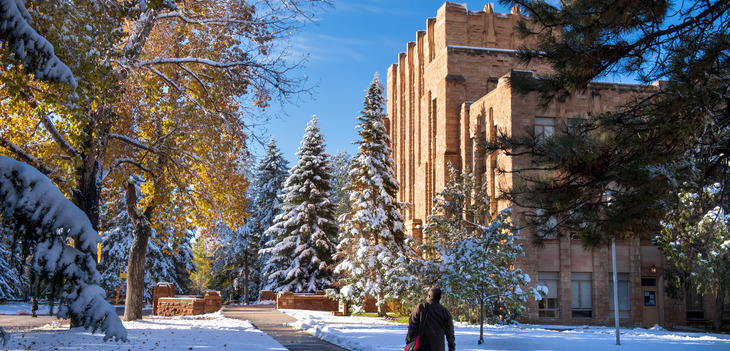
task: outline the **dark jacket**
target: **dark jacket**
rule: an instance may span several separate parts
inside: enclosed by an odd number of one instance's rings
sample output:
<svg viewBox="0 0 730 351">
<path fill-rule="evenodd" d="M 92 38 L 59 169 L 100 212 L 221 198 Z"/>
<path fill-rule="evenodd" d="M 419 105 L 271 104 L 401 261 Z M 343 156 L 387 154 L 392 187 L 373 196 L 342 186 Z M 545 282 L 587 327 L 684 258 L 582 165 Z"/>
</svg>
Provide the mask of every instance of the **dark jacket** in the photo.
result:
<svg viewBox="0 0 730 351">
<path fill-rule="evenodd" d="M 455 351 L 454 327 L 451 312 L 437 302 L 430 301 L 419 304 L 412 313 L 409 322 L 408 332 L 406 338 L 406 344 L 415 339 L 418 334 L 419 325 L 426 311 L 426 306 L 428 306 L 428 310 L 425 316 L 424 332 L 421 337 L 421 341 L 425 344 L 423 351 L 445 351 L 444 335 L 446 337 L 449 347 L 449 351 Z"/>
</svg>

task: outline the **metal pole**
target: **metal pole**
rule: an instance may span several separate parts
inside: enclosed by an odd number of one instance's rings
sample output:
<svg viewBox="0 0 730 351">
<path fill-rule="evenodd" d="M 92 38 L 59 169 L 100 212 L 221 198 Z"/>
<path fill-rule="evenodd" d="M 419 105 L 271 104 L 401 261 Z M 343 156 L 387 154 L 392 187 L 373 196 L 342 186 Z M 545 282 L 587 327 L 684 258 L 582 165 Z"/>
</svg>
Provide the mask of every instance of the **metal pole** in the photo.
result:
<svg viewBox="0 0 730 351">
<path fill-rule="evenodd" d="M 615 238 L 612 238 L 613 274 L 613 290 L 614 310 L 616 342 L 616 345 L 620 345 L 620 339 L 619 316 L 618 293 L 617 270 L 616 257 Z"/>
</svg>

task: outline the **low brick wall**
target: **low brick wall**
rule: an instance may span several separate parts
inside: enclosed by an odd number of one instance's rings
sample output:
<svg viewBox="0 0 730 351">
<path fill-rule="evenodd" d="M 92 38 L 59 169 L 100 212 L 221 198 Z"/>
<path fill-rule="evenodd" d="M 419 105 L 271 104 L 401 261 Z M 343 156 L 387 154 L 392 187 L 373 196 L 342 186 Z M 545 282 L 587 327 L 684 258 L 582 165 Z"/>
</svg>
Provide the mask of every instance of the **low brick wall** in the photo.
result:
<svg viewBox="0 0 730 351">
<path fill-rule="evenodd" d="M 269 290 L 262 290 L 260 293 L 259 301 L 275 301 L 276 299 L 276 295 L 273 291 Z"/>
<path fill-rule="evenodd" d="M 161 282 L 156 285 L 153 289 L 153 310 L 152 314 L 157 316 L 158 312 L 157 310 L 158 306 L 158 302 L 160 298 L 167 297 L 175 297 L 175 288 L 174 284 L 170 283 Z"/>
<path fill-rule="evenodd" d="M 203 298 L 189 297 L 163 297 L 158 299 L 157 306 L 157 315 L 162 316 L 187 316 L 201 314 L 205 313 L 206 302 Z"/>
<path fill-rule="evenodd" d="M 277 309 L 297 309 L 308 310 L 331 311 L 339 311 L 339 305 L 338 301 L 329 298 L 325 296 L 324 292 L 318 292 L 314 294 L 310 294 L 286 292 L 279 292 L 277 296 Z"/>
<path fill-rule="evenodd" d="M 211 313 L 218 312 L 222 307 L 222 298 L 218 291 L 208 290 L 203 297 L 204 301 L 204 313 Z"/>
<path fill-rule="evenodd" d="M 164 316 L 185 316 L 216 312 L 222 309 L 222 297 L 218 291 L 210 290 L 205 292 L 204 296 L 176 296 L 174 284 L 169 283 L 158 283 L 153 290 L 154 295 L 153 300 L 153 315 Z"/>
</svg>

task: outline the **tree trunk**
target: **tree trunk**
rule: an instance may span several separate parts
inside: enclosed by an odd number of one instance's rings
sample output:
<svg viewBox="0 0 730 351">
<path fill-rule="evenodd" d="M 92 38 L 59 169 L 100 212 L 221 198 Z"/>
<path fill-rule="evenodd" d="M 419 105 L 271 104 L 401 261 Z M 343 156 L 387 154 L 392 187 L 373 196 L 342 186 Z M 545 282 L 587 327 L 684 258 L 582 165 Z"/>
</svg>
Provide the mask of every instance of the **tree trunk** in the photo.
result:
<svg viewBox="0 0 730 351">
<path fill-rule="evenodd" d="M 722 329 L 723 321 L 724 301 L 727 288 L 725 282 L 720 282 L 717 288 L 717 292 L 715 302 L 714 313 L 713 328 L 718 331 Z"/>
<path fill-rule="evenodd" d="M 478 344 L 484 344 L 483 333 L 484 317 L 485 299 L 480 299 L 480 313 L 479 317 L 480 327 L 480 337 L 478 341 Z"/>
<path fill-rule="evenodd" d="M 248 278 L 248 272 L 244 269 L 243 276 L 243 282 L 244 286 L 243 289 L 243 294 L 244 304 L 248 306 L 249 301 L 249 297 Z"/>
<path fill-rule="evenodd" d="M 86 214 L 90 221 L 94 230 L 99 231 L 99 218 L 100 182 L 98 181 L 99 171 L 99 165 L 96 159 L 96 155 L 82 155 L 82 165 L 77 167 L 75 177 L 76 181 L 76 185 L 72 192 L 73 203 L 81 209 Z"/>
<path fill-rule="evenodd" d="M 101 167 L 99 161 L 101 159 L 107 140 L 108 127 L 109 123 L 107 123 L 112 117 L 112 112 L 108 106 L 101 106 L 92 112 L 89 117 L 90 121 L 84 129 L 84 140 L 81 146 L 81 152 L 76 154 L 80 162 L 77 166 L 75 172 L 75 187 L 72 191 L 72 201 L 76 205 L 86 214 L 90 221 L 94 230 L 99 231 L 100 216 L 99 211 L 99 206 L 101 189 L 100 172 Z"/>
<path fill-rule="evenodd" d="M 145 264 L 148 242 L 151 235 L 151 224 L 149 218 L 152 211 L 152 205 L 146 209 L 144 213 L 140 214 L 136 209 L 137 199 L 137 195 L 135 185 L 131 182 L 127 183 L 126 200 L 127 211 L 134 226 L 134 238 L 129 253 L 127 272 L 127 286 L 125 306 L 124 320 L 128 321 L 141 319 L 144 305 L 144 293 L 145 285 L 144 281 L 145 271 Z"/>
<path fill-rule="evenodd" d="M 378 317 L 386 317 L 387 315 L 386 310 L 386 306 L 383 300 L 384 300 L 382 296 L 379 296 L 377 300 L 378 308 Z"/>
</svg>

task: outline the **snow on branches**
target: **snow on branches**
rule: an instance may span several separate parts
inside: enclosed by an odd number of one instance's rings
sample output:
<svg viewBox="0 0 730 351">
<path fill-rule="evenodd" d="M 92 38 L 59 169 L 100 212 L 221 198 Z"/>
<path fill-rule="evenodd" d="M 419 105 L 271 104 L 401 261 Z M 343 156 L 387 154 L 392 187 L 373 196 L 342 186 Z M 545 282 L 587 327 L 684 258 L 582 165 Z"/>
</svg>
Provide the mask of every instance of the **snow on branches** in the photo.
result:
<svg viewBox="0 0 730 351">
<path fill-rule="evenodd" d="M 275 218 L 274 223 L 264 234 L 273 238 L 260 253 L 267 255 L 271 255 L 264 268 L 264 278 L 269 280 L 266 289 L 277 291 L 312 292 L 328 288 L 333 282 L 332 274 L 334 257 L 336 246 L 337 226 L 334 216 L 336 208 L 330 198 L 332 189 L 331 183 L 332 173 L 329 157 L 325 150 L 324 139 L 317 124 L 317 118 L 315 115 L 307 127 L 305 135 L 298 152 L 298 164 L 291 169 L 291 174 L 284 184 L 281 197 L 283 203 L 281 207 L 282 213 Z"/>
<path fill-rule="evenodd" d="M 499 321 L 500 316 L 505 321 L 520 315 L 525 310 L 524 303 L 528 297 L 542 298 L 542 289 L 538 287 L 525 292 L 522 288 L 530 282 L 529 276 L 514 266 L 516 259 L 524 254 L 518 239 L 519 230 L 512 220 L 511 209 L 505 209 L 497 213 L 491 213 L 485 186 L 476 184 L 471 174 L 462 174 L 450 166 L 450 178 L 445 189 L 434 200 L 434 215 L 430 216 L 424 230 L 427 242 L 419 248 L 429 256 L 442 258 L 440 263 L 432 261 L 421 265 L 432 270 L 428 275 L 444 287 L 447 296 L 462 308 L 468 310 L 479 309 L 480 322 L 484 322 L 485 317 L 494 322 Z M 498 313 L 485 316 L 486 311 L 498 311 Z"/>
<path fill-rule="evenodd" d="M 39 34 L 35 30 L 29 23 L 32 19 L 22 0 L 0 0 L 0 5 L 3 9 L 0 13 L 0 40 L 5 43 L 24 67 L 38 79 L 66 83 L 76 87 L 77 83 L 70 69 L 55 55 L 53 45 L 45 38 Z"/>
<path fill-rule="evenodd" d="M 105 339 L 127 340 L 127 332 L 116 313 L 114 307 L 104 300 L 105 296 L 104 290 L 98 285 L 100 278 L 93 255 L 97 253 L 97 244 L 101 242 L 101 237 L 93 228 L 86 215 L 68 200 L 50 180 L 33 167 L 6 157 L 0 156 L 0 194 L 1 214 L 3 226 L 13 231 L 13 240 L 20 245 L 22 257 L 32 255 L 31 268 L 43 279 L 52 282 L 61 282 L 61 307 L 57 316 L 64 318 L 69 317 L 81 326 L 105 332 Z M 74 246 L 68 245 L 70 239 Z"/>
<path fill-rule="evenodd" d="M 343 276 L 341 294 L 344 300 L 362 303 L 367 296 L 377 297 L 380 314 L 384 315 L 386 300 L 399 300 L 405 291 L 411 290 L 409 275 L 404 269 L 409 260 L 409 256 L 414 254 L 409 245 L 410 239 L 405 233 L 402 216 L 400 212 L 404 205 L 395 201 L 395 197 L 399 188 L 394 172 L 390 146 L 390 140 L 383 125 L 384 111 L 383 87 L 376 74 L 367 92 L 364 107 L 359 118 L 359 151 L 352 163 L 350 174 L 351 182 L 350 189 L 351 210 L 340 219 L 343 227 L 338 248 L 340 262 L 335 271 Z"/>
</svg>

